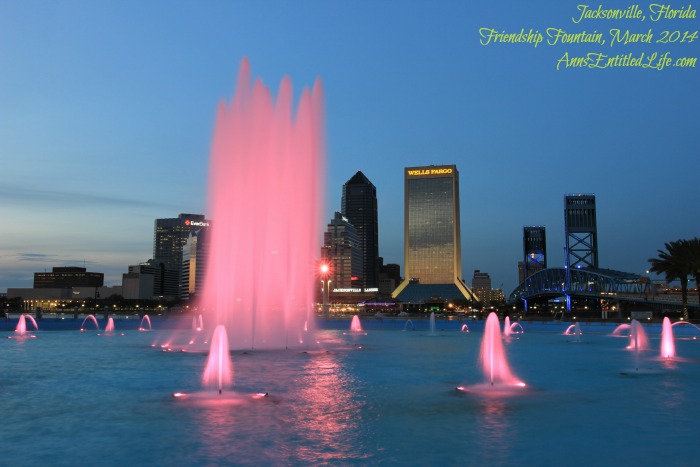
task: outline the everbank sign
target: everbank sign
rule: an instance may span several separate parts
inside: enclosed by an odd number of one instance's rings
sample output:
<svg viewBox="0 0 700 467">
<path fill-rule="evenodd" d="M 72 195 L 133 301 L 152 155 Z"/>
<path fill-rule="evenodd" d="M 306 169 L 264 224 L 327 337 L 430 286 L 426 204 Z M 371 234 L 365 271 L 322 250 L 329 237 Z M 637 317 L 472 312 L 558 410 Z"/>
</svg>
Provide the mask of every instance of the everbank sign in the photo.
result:
<svg viewBox="0 0 700 467">
<path fill-rule="evenodd" d="M 185 225 L 189 227 L 189 226 L 196 227 L 208 227 L 209 223 L 208 222 L 198 221 L 192 221 L 188 219 L 186 220 L 185 221 Z"/>
</svg>

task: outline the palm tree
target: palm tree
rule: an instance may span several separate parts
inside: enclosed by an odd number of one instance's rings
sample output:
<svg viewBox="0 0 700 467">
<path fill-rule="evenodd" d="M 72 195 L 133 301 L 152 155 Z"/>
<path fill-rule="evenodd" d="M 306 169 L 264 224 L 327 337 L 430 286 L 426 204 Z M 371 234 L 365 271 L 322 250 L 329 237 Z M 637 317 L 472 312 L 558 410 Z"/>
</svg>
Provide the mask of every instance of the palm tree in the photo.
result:
<svg viewBox="0 0 700 467">
<path fill-rule="evenodd" d="M 683 320 L 689 320 L 687 293 L 688 283 L 688 276 L 691 272 L 690 262 L 688 257 L 689 253 L 688 240 L 679 240 L 663 244 L 667 250 L 657 250 L 658 258 L 651 258 L 648 260 L 651 264 L 650 271 L 655 273 L 664 274 L 668 282 L 678 279 L 681 285 L 681 292 Z"/>
<path fill-rule="evenodd" d="M 687 243 L 686 247 L 688 250 L 688 257 L 690 268 L 690 274 L 694 279 L 696 284 L 696 288 L 698 296 L 698 303 L 700 307 L 700 238 L 696 237 L 686 241 Z"/>
</svg>

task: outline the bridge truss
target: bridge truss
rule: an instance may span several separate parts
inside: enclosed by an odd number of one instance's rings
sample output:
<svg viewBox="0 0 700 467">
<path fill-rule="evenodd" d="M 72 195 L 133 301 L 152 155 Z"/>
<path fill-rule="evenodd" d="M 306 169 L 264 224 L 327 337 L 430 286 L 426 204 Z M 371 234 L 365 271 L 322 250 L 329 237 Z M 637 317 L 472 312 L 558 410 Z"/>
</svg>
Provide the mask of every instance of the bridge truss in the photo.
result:
<svg viewBox="0 0 700 467">
<path fill-rule="evenodd" d="M 525 279 L 510 295 L 508 301 L 512 303 L 521 300 L 525 301 L 535 298 L 566 296 L 573 296 L 585 298 L 616 300 L 635 297 L 641 299 L 649 295 L 650 291 L 648 281 L 640 275 L 605 269 L 583 268 L 574 268 L 567 272 L 567 268 L 546 268 Z"/>
</svg>

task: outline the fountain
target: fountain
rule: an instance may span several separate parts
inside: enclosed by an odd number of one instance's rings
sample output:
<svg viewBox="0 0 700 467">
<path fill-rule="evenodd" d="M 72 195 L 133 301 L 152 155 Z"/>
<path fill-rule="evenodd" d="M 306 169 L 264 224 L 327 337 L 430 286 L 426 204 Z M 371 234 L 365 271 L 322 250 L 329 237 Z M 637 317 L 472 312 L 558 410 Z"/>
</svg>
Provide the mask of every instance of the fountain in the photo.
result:
<svg viewBox="0 0 700 467">
<path fill-rule="evenodd" d="M 509 386 L 525 386 L 522 382 L 511 373 L 502 342 L 499 324 L 497 315 L 491 311 L 487 318 L 484 330 L 484 336 L 482 342 L 480 356 L 483 371 L 492 387 L 495 384 Z"/>
<path fill-rule="evenodd" d="M 139 326 L 139 331 L 148 331 L 152 330 L 152 327 L 150 318 L 146 313 L 143 317 Z"/>
<path fill-rule="evenodd" d="M 518 379 L 511 371 L 507 360 L 500 327 L 498 317 L 493 311 L 487 317 L 484 329 L 484 334 L 480 349 L 480 362 L 483 373 L 486 379 L 486 384 L 476 385 L 469 388 L 459 387 L 456 389 L 467 392 L 476 392 L 488 394 L 509 394 L 512 389 L 521 388 L 526 387 L 525 383 Z"/>
<path fill-rule="evenodd" d="M 95 329 L 99 331 L 99 325 L 97 320 L 94 315 L 90 314 L 85 317 L 85 318 L 82 323 L 80 329 L 80 331 L 86 331 L 85 324 L 87 321 L 91 321 L 95 326 Z"/>
<path fill-rule="evenodd" d="M 268 392 L 249 394 L 238 393 L 232 390 L 224 393 L 225 389 L 231 388 L 233 384 L 233 366 L 230 353 L 230 347 L 226 329 L 224 325 L 217 325 L 213 333 L 205 368 L 201 378 L 205 391 L 194 393 L 175 392 L 171 395 L 177 399 L 207 406 L 213 403 L 218 407 L 225 405 L 239 405 L 268 397 Z M 215 389 L 216 393 L 207 392 L 206 389 Z"/>
<path fill-rule="evenodd" d="M 292 118 L 292 86 L 289 78 L 283 78 L 275 102 L 269 90 L 258 78 L 252 86 L 249 62 L 245 58 L 241 64 L 234 98 L 230 104 L 219 104 L 213 136 L 209 174 L 208 210 L 212 220 L 208 238 L 210 255 L 208 261 L 202 302 L 208 322 L 225 326 L 232 349 L 281 349 L 311 344 L 306 333 L 314 333 L 315 259 L 319 254 L 323 189 L 321 183 L 324 166 L 322 131 L 322 91 L 320 81 L 316 82 L 312 91 L 304 90 Z"/>
<path fill-rule="evenodd" d="M 203 319 L 201 314 L 200 313 L 197 317 L 193 316 L 192 321 L 192 330 L 198 332 L 203 330 Z"/>
<path fill-rule="evenodd" d="M 26 319 L 24 314 L 21 314 L 19 318 L 18 323 L 15 329 L 15 333 L 20 336 L 22 336 L 26 334 Z"/>
<path fill-rule="evenodd" d="M 435 313 L 431 312 L 429 320 L 429 336 L 437 336 L 436 330 L 435 317 Z"/>
<path fill-rule="evenodd" d="M 676 338 L 697 340 L 697 339 L 700 334 L 700 327 L 692 323 L 685 321 L 677 321 L 671 325 L 672 328 L 677 326 L 681 329 L 685 330 L 686 328 L 690 328 L 690 331 L 695 334 L 689 337 L 686 332 L 686 337 L 680 337 L 676 336 Z"/>
<path fill-rule="evenodd" d="M 466 333 L 470 332 L 469 329 L 468 325 L 467 324 L 463 324 L 461 328 L 461 332 L 465 332 Z"/>
<path fill-rule="evenodd" d="M 649 342 L 647 334 L 642 325 L 637 319 L 632 320 L 630 327 L 630 340 L 627 349 L 631 349 L 638 353 L 639 351 L 648 350 L 649 348 Z"/>
<path fill-rule="evenodd" d="M 33 335 L 27 333 L 27 326 L 26 321 L 28 320 L 33 324 L 34 329 L 38 331 L 38 326 L 34 318 L 30 315 L 26 314 L 22 314 L 19 318 L 18 323 L 15 329 L 15 336 L 9 336 L 9 338 L 18 337 L 22 338 L 25 337 L 36 337 Z"/>
<path fill-rule="evenodd" d="M 510 320 L 509 316 L 506 316 L 504 320 L 503 333 L 503 337 L 507 339 L 509 339 L 511 334 Z"/>
<path fill-rule="evenodd" d="M 617 337 L 625 337 L 629 335 L 631 327 L 631 325 L 629 324 L 624 323 L 619 325 L 612 331 L 611 335 Z"/>
<path fill-rule="evenodd" d="M 104 331 L 106 335 L 107 334 L 111 334 L 114 333 L 115 330 L 114 321 L 112 317 L 109 317 Z"/>
<path fill-rule="evenodd" d="M 630 323 L 630 342 L 626 348 L 634 352 L 635 364 L 634 371 L 622 372 L 623 375 L 636 375 L 642 373 L 655 373 L 645 368 L 641 373 L 640 371 L 640 357 L 641 351 L 646 350 L 649 348 L 647 335 L 641 323 L 635 319 Z"/>
<path fill-rule="evenodd" d="M 231 385 L 233 381 L 233 369 L 230 355 L 229 344 L 226 329 L 223 325 L 218 325 L 214 331 L 206 367 L 202 377 L 202 382 L 205 387 L 213 387 L 217 389 L 219 394 L 222 394 L 223 388 Z"/>
<path fill-rule="evenodd" d="M 522 326 L 518 321 L 514 322 L 510 325 L 510 331 L 511 335 L 514 334 L 523 334 L 524 330 Z"/>
<path fill-rule="evenodd" d="M 414 332 L 415 328 L 412 321 L 409 319 L 410 320 L 406 320 L 403 330 L 404 331 L 410 330 Z"/>
<path fill-rule="evenodd" d="M 576 342 L 580 342 L 582 331 L 579 323 L 577 321 L 576 323 L 571 325 L 566 329 L 565 334 L 566 335 L 573 336 L 575 337 L 574 341 Z"/>
<path fill-rule="evenodd" d="M 351 331 L 356 332 L 362 332 L 362 328 L 359 317 L 356 315 L 354 315 L 351 322 L 350 329 Z"/>
<path fill-rule="evenodd" d="M 664 317 L 662 325 L 661 344 L 661 358 L 670 359 L 674 358 L 676 353 L 675 349 L 675 345 L 673 333 L 672 326 L 668 317 Z"/>
</svg>

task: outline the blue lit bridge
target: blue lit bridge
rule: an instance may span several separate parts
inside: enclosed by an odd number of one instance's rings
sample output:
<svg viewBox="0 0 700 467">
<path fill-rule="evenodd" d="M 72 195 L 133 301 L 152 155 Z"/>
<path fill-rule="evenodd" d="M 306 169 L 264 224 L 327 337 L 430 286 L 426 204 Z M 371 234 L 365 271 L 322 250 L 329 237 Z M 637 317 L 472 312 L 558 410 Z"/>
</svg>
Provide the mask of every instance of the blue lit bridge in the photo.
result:
<svg viewBox="0 0 700 467">
<path fill-rule="evenodd" d="M 620 309 L 620 304 L 631 309 L 681 310 L 681 293 L 657 293 L 648 278 L 635 274 L 607 269 L 589 268 L 575 268 L 568 270 L 564 268 L 545 268 L 531 275 L 510 294 L 508 303 L 513 305 L 523 301 L 525 311 L 528 311 L 528 302 L 541 302 L 563 297 L 567 310 L 571 310 L 572 302 L 583 300 L 613 303 Z M 698 310 L 698 293 L 688 292 L 688 306 L 690 310 Z"/>
</svg>

